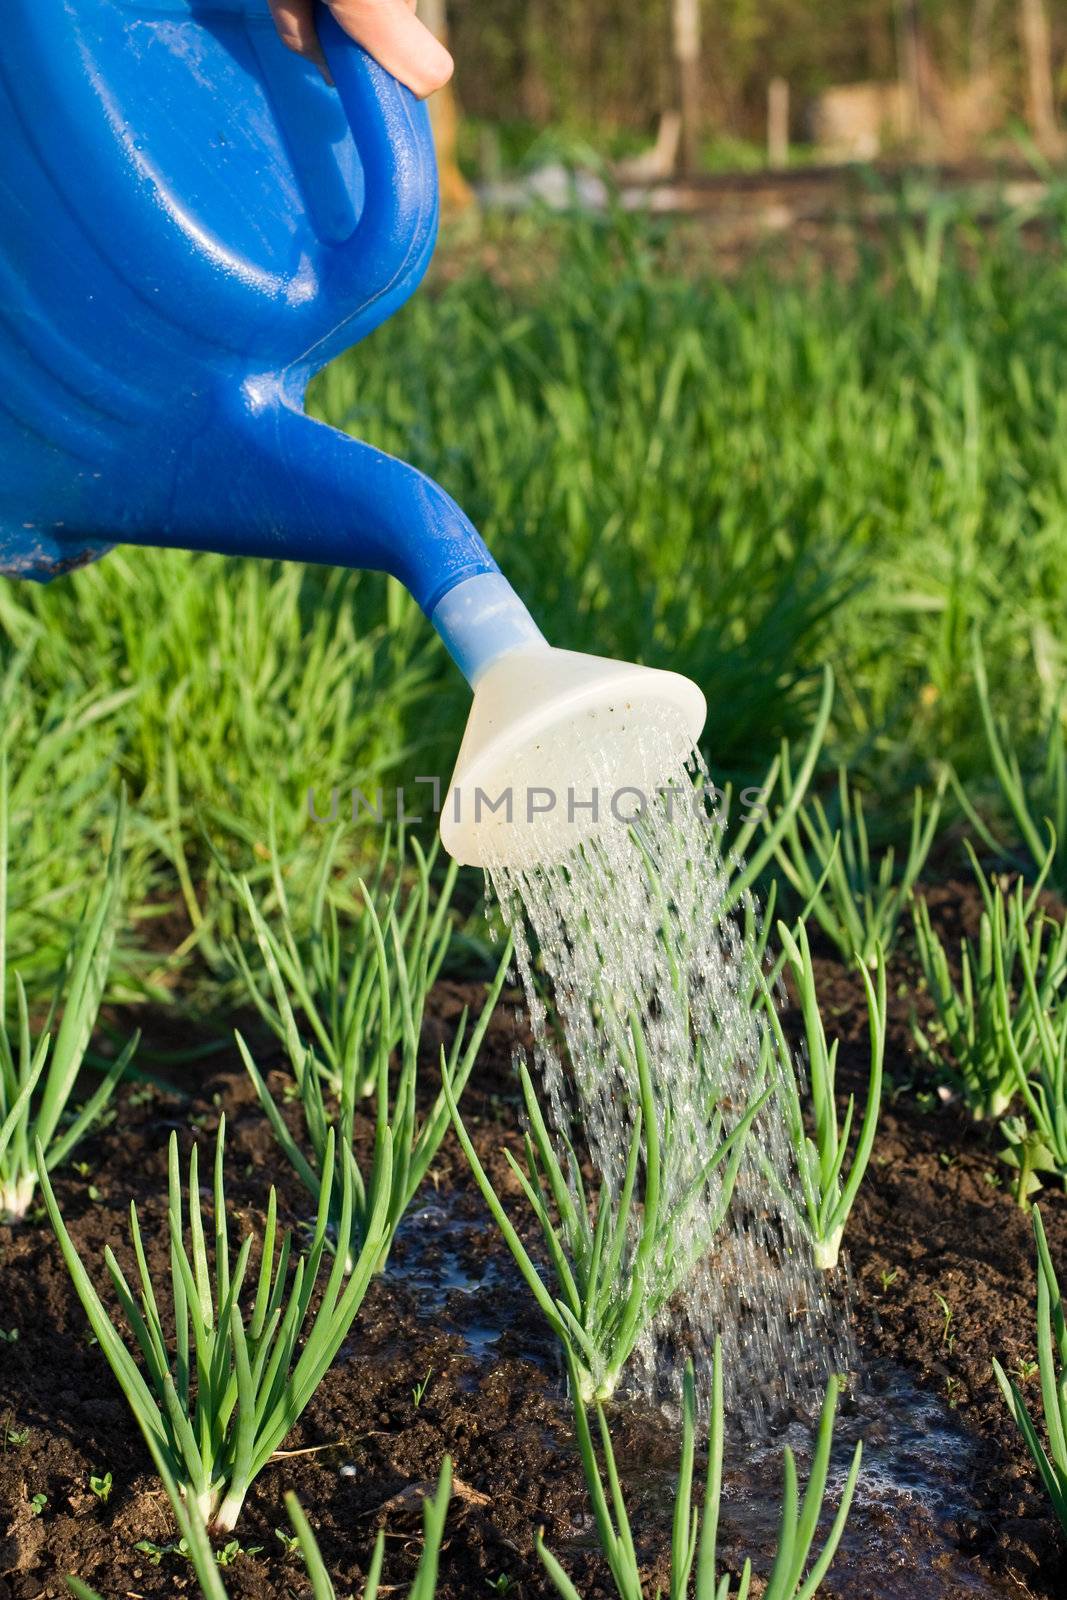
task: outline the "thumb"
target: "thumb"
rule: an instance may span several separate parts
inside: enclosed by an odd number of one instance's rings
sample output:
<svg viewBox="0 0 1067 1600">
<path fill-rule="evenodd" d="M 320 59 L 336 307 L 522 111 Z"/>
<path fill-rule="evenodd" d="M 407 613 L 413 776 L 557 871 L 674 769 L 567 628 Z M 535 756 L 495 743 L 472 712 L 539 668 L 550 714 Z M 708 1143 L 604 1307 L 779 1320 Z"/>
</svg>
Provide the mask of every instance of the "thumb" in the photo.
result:
<svg viewBox="0 0 1067 1600">
<path fill-rule="evenodd" d="M 405 0 L 326 0 L 340 26 L 383 66 L 420 98 L 425 98 L 450 80 L 454 62 L 448 51 L 416 16 Z"/>
</svg>

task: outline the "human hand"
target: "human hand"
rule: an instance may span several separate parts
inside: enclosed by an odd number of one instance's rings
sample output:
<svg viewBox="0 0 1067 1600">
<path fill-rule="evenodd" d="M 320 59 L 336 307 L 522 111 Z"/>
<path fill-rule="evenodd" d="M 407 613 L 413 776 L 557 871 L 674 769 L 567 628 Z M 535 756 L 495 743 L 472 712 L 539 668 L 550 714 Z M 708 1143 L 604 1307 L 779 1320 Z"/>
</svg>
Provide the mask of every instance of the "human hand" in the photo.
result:
<svg viewBox="0 0 1067 1600">
<path fill-rule="evenodd" d="M 415 15 L 416 0 L 325 0 L 339 25 L 385 68 L 420 98 L 425 98 L 450 80 L 454 64 L 448 51 Z M 315 62 L 329 82 L 329 73 L 314 25 L 314 0 L 268 0 L 279 35 L 289 48 Z"/>
</svg>

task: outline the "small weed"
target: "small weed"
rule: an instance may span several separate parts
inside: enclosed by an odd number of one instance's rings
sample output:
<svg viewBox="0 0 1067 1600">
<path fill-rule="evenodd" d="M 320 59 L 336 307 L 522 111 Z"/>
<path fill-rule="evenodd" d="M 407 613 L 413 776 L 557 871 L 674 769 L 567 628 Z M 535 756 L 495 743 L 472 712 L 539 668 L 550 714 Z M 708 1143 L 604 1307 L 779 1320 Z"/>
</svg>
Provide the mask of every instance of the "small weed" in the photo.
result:
<svg viewBox="0 0 1067 1600">
<path fill-rule="evenodd" d="M 299 1549 L 299 1539 L 297 1535 L 289 1533 L 284 1528 L 276 1527 L 273 1532 L 281 1544 L 287 1556 L 296 1554 Z"/>
<path fill-rule="evenodd" d="M 1013 1115 L 1000 1120 L 999 1130 L 1005 1141 L 1000 1159 L 1015 1169 L 1017 1175 L 1012 1182 L 1013 1195 L 1020 1208 L 1025 1211 L 1029 1209 L 1032 1196 L 1042 1187 L 1037 1172 L 1048 1165 L 1048 1153 L 1038 1132 L 1031 1130 L 1023 1116 Z"/>
<path fill-rule="evenodd" d="M 429 1368 L 424 1378 L 416 1384 L 412 1391 L 413 1404 L 416 1409 L 420 1406 L 429 1386 L 432 1375 L 432 1368 Z"/>
<path fill-rule="evenodd" d="M 959 1398 L 959 1392 L 961 1388 L 961 1379 L 950 1375 L 945 1380 L 946 1397 L 949 1408 L 953 1410 L 957 1409 Z"/>
<path fill-rule="evenodd" d="M 19 1331 L 16 1326 L 8 1330 L 0 1329 L 0 1342 L 9 1344 L 13 1344 L 17 1342 L 19 1337 Z"/>
<path fill-rule="evenodd" d="M 48 1496 L 39 1492 L 31 1497 L 30 1502 L 31 1514 L 35 1517 L 41 1516 L 47 1504 Z"/>
<path fill-rule="evenodd" d="M 113 1476 L 111 1470 L 100 1476 L 90 1475 L 89 1486 L 93 1494 L 99 1499 L 101 1503 L 106 1505 L 111 1495 L 113 1484 Z"/>
<path fill-rule="evenodd" d="M 240 1557 L 249 1558 L 262 1552 L 264 1546 L 258 1545 L 243 1548 L 238 1539 L 234 1538 L 229 1541 L 220 1549 L 216 1553 L 216 1561 L 219 1566 L 224 1568 L 232 1566 Z"/>
<path fill-rule="evenodd" d="M 883 1292 L 887 1291 L 896 1280 L 899 1275 L 899 1267 L 890 1270 L 883 1270 L 880 1275 L 880 1281 Z"/>
<path fill-rule="evenodd" d="M 1039 1370 L 1039 1362 L 1035 1360 L 1028 1360 L 1021 1358 L 1017 1361 L 1014 1371 L 1020 1383 L 1027 1383 Z"/>
<path fill-rule="evenodd" d="M 168 1555 L 187 1555 L 186 1540 L 172 1542 L 164 1545 L 160 1545 L 151 1540 L 145 1539 L 135 1543 L 133 1548 L 148 1558 L 150 1564 L 157 1567 L 161 1565 L 163 1558 Z"/>
<path fill-rule="evenodd" d="M 511 1593 L 514 1587 L 514 1580 L 504 1573 L 500 1573 L 495 1579 L 487 1579 L 487 1587 L 493 1592 L 503 1595 Z"/>
<path fill-rule="evenodd" d="M 18 1430 L 12 1428 L 9 1424 L 5 1424 L 3 1431 L 3 1441 L 2 1448 L 5 1453 L 9 1447 L 22 1447 L 28 1440 L 31 1431 L 27 1428 Z"/>
<path fill-rule="evenodd" d="M 934 1296 L 940 1306 L 944 1319 L 941 1340 L 942 1345 L 950 1354 L 954 1346 L 956 1334 L 950 1332 L 953 1315 L 951 1307 L 943 1295 L 935 1291 Z"/>
</svg>

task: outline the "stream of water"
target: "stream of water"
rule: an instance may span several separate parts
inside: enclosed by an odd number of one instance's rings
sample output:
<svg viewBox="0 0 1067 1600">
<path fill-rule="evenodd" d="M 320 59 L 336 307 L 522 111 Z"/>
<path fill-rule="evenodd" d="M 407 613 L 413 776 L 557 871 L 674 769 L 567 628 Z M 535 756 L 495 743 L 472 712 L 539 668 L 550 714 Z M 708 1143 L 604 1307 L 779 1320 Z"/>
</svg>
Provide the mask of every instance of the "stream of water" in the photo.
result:
<svg viewBox="0 0 1067 1600">
<path fill-rule="evenodd" d="M 685 1353 L 692 1354 L 702 1390 L 716 1335 L 722 1336 L 731 1406 L 751 1412 L 820 1402 L 828 1375 L 855 1365 L 845 1308 L 814 1264 L 791 1201 L 797 1178 L 784 1124 L 772 1097 L 752 1125 L 726 1221 L 711 1239 L 722 1169 L 700 1181 L 722 1127 L 732 1128 L 779 1068 L 761 1050 L 758 956 L 728 908 L 730 883 L 738 864 L 722 860 L 721 819 L 707 801 L 693 803 L 709 780 L 695 760 L 677 770 L 632 826 L 608 824 L 559 865 L 529 869 L 498 863 L 488 869 L 489 882 L 516 941 L 517 960 L 533 1026 L 537 1072 L 552 1125 L 562 1135 L 578 1129 L 611 1205 L 620 1195 L 637 1102 L 633 1052 L 621 1046 L 617 1019 L 637 1018 L 644 1035 L 662 1148 L 662 1183 L 675 1237 L 709 1243 L 671 1301 L 642 1337 L 625 1381 L 649 1401 L 678 1393 Z"/>
</svg>

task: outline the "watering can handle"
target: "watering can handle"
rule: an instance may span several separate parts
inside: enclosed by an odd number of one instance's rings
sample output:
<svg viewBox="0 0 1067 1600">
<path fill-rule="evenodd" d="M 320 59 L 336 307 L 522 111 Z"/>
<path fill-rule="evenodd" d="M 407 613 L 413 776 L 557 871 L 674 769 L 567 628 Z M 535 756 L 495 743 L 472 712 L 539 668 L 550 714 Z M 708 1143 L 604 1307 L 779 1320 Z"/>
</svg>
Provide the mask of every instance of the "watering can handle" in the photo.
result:
<svg viewBox="0 0 1067 1600">
<path fill-rule="evenodd" d="M 181 457 L 179 478 L 168 497 L 177 514 L 153 526 L 152 542 L 273 559 L 291 559 L 385 571 L 401 581 L 429 616 L 450 591 L 470 578 L 496 573 L 495 563 L 473 526 L 445 490 L 415 468 L 308 416 L 301 405 L 309 374 L 371 331 L 412 293 L 433 249 L 438 211 L 436 161 L 427 108 L 342 31 L 324 4 L 315 8 L 319 37 L 351 130 L 363 173 L 363 206 L 351 237 L 337 244 L 322 241 L 318 267 L 334 317 L 329 331 L 297 362 L 280 374 L 253 374 L 240 384 L 223 383 L 211 425 L 198 429 Z"/>
<path fill-rule="evenodd" d="M 364 203 L 359 222 L 349 241 L 335 247 L 336 271 L 360 289 L 359 317 L 371 310 L 401 278 L 407 280 L 416 267 L 416 259 L 428 258 L 435 240 L 439 201 L 435 150 L 427 107 L 405 86 L 400 83 L 341 28 L 327 5 L 315 6 L 319 38 L 353 135 L 364 176 Z M 384 316 L 392 309 L 391 303 L 380 310 Z"/>
</svg>

